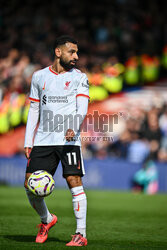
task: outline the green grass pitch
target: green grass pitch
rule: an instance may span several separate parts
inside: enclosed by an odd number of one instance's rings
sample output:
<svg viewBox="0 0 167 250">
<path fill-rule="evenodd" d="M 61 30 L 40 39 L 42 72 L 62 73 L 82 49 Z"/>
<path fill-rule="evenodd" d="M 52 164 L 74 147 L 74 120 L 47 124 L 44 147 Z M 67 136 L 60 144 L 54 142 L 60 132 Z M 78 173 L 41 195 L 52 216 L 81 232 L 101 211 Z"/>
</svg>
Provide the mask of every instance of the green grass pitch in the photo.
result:
<svg viewBox="0 0 167 250">
<path fill-rule="evenodd" d="M 167 199 L 166 195 L 160 195 L 149 196 L 141 194 L 135 194 L 124 192 L 98 191 L 86 190 L 88 201 L 87 230 L 88 245 L 84 249 L 133 249 L 167 249 Z M 29 204 L 25 193 L 24 188 L 8 187 L 0 187 L 0 250 L 11 249 L 9 250 L 18 249 L 22 250 L 43 249 L 47 250 L 56 249 L 65 249 L 70 248 L 65 246 L 66 242 L 70 241 L 71 237 L 75 230 L 75 219 L 73 213 L 71 198 L 71 193 L 67 190 L 63 190 L 55 189 L 50 196 L 46 198 L 46 202 L 51 212 L 57 214 L 58 218 L 58 224 L 50 230 L 48 240 L 43 244 L 37 244 L 34 242 L 37 231 L 36 224 L 40 223 L 40 220 Z"/>
</svg>

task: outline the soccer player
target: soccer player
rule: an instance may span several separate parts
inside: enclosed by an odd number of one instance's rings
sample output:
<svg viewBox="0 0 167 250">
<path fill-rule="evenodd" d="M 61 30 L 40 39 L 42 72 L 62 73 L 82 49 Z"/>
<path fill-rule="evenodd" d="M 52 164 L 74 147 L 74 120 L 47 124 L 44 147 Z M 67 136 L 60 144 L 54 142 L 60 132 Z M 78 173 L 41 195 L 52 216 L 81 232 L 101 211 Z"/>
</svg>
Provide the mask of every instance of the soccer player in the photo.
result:
<svg viewBox="0 0 167 250">
<path fill-rule="evenodd" d="M 87 75 L 74 68 L 78 58 L 78 49 L 77 42 L 72 38 L 67 36 L 63 36 L 56 39 L 55 50 L 55 59 L 53 65 L 45 68 L 34 73 L 32 78 L 30 94 L 29 98 L 31 102 L 28 117 L 25 136 L 25 154 L 28 160 L 25 179 L 25 186 L 27 195 L 30 203 L 39 215 L 41 220 L 40 228 L 36 238 L 36 242 L 41 243 L 45 242 L 48 236 L 49 229 L 57 223 L 57 216 L 50 213 L 43 198 L 34 195 L 27 189 L 27 181 L 32 172 L 39 170 L 45 170 L 54 175 L 60 160 L 63 168 L 63 176 L 66 180 L 69 188 L 71 190 L 73 207 L 77 225 L 76 231 L 70 242 L 65 245 L 70 246 L 83 246 L 87 245 L 86 232 L 86 223 L 87 201 L 83 186 L 81 177 L 85 174 L 82 157 L 80 135 L 80 127 L 87 112 L 89 97 L 89 85 Z M 39 127 L 37 125 L 39 120 Z"/>
</svg>

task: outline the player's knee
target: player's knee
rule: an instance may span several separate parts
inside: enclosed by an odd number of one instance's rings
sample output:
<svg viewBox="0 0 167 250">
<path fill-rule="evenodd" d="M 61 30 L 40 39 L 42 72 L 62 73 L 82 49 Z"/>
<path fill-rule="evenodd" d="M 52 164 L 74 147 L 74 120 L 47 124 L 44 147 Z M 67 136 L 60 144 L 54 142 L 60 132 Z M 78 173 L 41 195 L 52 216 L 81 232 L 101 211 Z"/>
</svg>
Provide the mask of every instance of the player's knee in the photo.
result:
<svg viewBox="0 0 167 250">
<path fill-rule="evenodd" d="M 67 176 L 66 178 L 69 188 L 78 187 L 76 186 L 81 186 L 82 185 L 82 181 L 80 176 Z"/>
</svg>

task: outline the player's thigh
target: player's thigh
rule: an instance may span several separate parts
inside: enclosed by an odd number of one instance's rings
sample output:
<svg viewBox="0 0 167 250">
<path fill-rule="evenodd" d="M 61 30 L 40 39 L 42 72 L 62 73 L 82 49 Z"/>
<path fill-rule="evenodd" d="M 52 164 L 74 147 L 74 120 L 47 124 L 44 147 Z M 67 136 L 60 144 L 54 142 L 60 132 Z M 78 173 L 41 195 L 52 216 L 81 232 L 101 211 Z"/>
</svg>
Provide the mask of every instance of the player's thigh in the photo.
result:
<svg viewBox="0 0 167 250">
<path fill-rule="evenodd" d="M 27 163 L 26 174 L 28 173 L 32 173 L 38 170 L 44 170 L 48 172 L 53 175 L 54 175 L 55 172 L 59 163 L 59 159 L 57 155 L 55 155 L 54 151 L 54 147 L 50 146 L 34 146 L 32 150 L 29 158 Z"/>
<path fill-rule="evenodd" d="M 67 146 L 61 146 L 57 148 L 57 151 L 59 155 L 62 164 L 63 170 L 63 177 L 65 178 L 68 176 L 78 176 L 82 177 L 85 173 L 82 157 L 82 155 L 81 151 L 80 146 L 76 146 L 71 145 Z"/>
</svg>

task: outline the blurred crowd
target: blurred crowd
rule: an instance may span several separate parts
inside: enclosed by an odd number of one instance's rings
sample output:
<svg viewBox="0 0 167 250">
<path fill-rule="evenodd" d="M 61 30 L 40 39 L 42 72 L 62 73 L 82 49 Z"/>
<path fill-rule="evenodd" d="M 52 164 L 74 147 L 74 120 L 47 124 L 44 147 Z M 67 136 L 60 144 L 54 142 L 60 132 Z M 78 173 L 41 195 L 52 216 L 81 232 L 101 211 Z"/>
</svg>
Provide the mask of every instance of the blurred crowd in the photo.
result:
<svg viewBox="0 0 167 250">
<path fill-rule="evenodd" d="M 166 76 L 167 62 L 167 46 L 166 1 L 122 0 L 89 1 L 65 0 L 61 1 L 45 2 L 29 0 L 25 0 L 24 4 L 18 0 L 13 0 L 9 3 L 4 0 L 0 1 L 0 47 L 0 135 L 8 132 L 11 128 L 15 128 L 26 123 L 29 105 L 28 100 L 31 79 L 33 72 L 44 67 L 51 65 L 54 58 L 54 42 L 56 37 L 66 34 L 73 36 L 79 41 L 79 61 L 77 67 L 88 74 L 90 85 L 90 94 L 92 100 L 102 100 L 106 98 L 112 93 L 117 93 L 123 90 L 126 85 L 140 85 L 144 82 L 152 82 L 162 77 Z M 138 111 L 138 116 L 133 116 L 127 120 L 124 129 L 120 136 L 112 141 L 105 141 L 100 143 L 96 143 L 83 142 L 84 152 L 84 156 L 88 158 L 94 156 L 102 159 L 108 156 L 125 157 L 132 161 L 137 161 L 149 155 L 154 158 L 163 161 L 167 161 L 167 107 L 164 105 L 159 108 L 153 107 L 149 111 L 141 110 Z"/>
<path fill-rule="evenodd" d="M 1 0 L 0 5 L 0 82 L 1 99 L 6 90 L 11 91 L 17 89 L 25 93 L 28 91 L 32 73 L 36 70 L 51 65 L 54 57 L 54 42 L 56 37 L 66 34 L 73 36 L 79 41 L 79 55 L 80 59 L 77 66 L 82 70 L 87 72 L 91 82 L 95 85 L 99 85 L 103 83 L 104 88 L 100 88 L 92 89 L 92 92 L 97 92 L 97 96 L 94 100 L 102 99 L 107 97 L 109 93 L 122 91 L 123 87 L 122 81 L 129 84 L 138 84 L 144 81 L 152 81 L 157 80 L 159 74 L 163 75 L 167 68 L 167 47 L 166 2 L 161 1 L 127 0 L 119 0 L 89 1 L 91 2 L 73 0 L 53 1 L 49 3 L 39 1 L 25 0 L 23 5 L 20 0 L 14 0 L 10 1 L 10 5 L 5 0 Z M 116 82 L 111 82 L 110 77 L 116 78 Z M 103 94 L 98 98 L 100 90 Z M 103 77 L 104 72 L 107 77 Z M 141 69 L 141 75 L 138 74 Z M 121 77 L 124 72 L 124 78 Z"/>
<path fill-rule="evenodd" d="M 7 56 L 9 50 L 14 47 L 20 50 L 24 54 L 28 55 L 33 63 L 40 64 L 43 68 L 50 63 L 50 59 L 53 52 L 55 37 L 63 34 L 67 34 L 73 36 L 79 41 L 80 53 L 80 59 L 79 66 L 86 67 L 90 70 L 94 70 L 94 66 L 103 64 L 111 56 L 115 56 L 120 62 L 124 62 L 131 56 L 141 55 L 146 53 L 150 55 L 158 55 L 162 53 L 162 47 L 167 43 L 166 8 L 166 1 L 122 0 L 89 1 L 65 0 L 52 1 L 48 3 L 37 0 L 25 0 L 23 5 L 20 0 L 14 0 L 10 1 L 10 5 L 5 0 L 1 0 L 0 7 L 0 35 L 1 39 L 0 48 L 0 52 L 1 56 Z"/>
<path fill-rule="evenodd" d="M 149 159 L 162 162 L 167 162 L 167 102 L 163 102 L 161 98 L 161 100 L 147 110 L 143 109 L 140 107 L 134 109 L 129 107 L 127 110 L 128 114 L 126 118 L 119 119 L 118 123 L 114 128 L 112 133 L 107 132 L 103 133 L 95 133 L 95 131 L 90 129 L 88 134 L 83 133 L 83 138 L 82 142 L 84 157 L 87 158 L 95 157 L 102 160 L 108 157 L 120 157 L 134 163 L 143 163 Z M 116 126 L 120 126 L 119 133 L 116 131 Z"/>
</svg>

